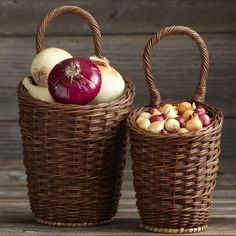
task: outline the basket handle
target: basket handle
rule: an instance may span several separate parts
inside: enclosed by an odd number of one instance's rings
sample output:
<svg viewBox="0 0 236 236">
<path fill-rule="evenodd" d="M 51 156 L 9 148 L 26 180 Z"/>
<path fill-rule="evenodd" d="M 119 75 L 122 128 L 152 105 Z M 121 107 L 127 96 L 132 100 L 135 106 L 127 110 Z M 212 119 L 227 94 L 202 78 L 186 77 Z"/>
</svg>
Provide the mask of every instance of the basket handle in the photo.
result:
<svg viewBox="0 0 236 236">
<path fill-rule="evenodd" d="M 92 15 L 86 11 L 79 7 L 75 6 L 63 6 L 54 9 L 47 14 L 41 22 L 38 27 L 37 33 L 36 36 L 36 52 L 38 53 L 44 49 L 45 35 L 47 29 L 50 22 L 60 15 L 69 13 L 81 16 L 88 24 L 90 26 L 93 36 L 95 55 L 100 58 L 104 57 L 103 56 L 102 49 L 102 41 L 100 29 L 96 21 Z"/>
<path fill-rule="evenodd" d="M 196 32 L 188 27 L 180 26 L 171 26 L 162 29 L 151 37 L 146 46 L 144 50 L 143 57 L 143 65 L 147 82 L 148 83 L 151 102 L 151 105 L 159 105 L 161 100 L 161 96 L 157 85 L 154 80 L 152 71 L 151 62 L 151 54 L 155 45 L 163 38 L 168 35 L 183 34 L 189 36 L 197 45 L 200 51 L 201 63 L 201 69 L 200 73 L 199 82 L 195 91 L 192 97 L 192 101 L 200 102 L 204 102 L 205 98 L 207 82 L 208 77 L 209 65 L 209 56 L 207 47 L 204 41 L 200 35 Z"/>
</svg>

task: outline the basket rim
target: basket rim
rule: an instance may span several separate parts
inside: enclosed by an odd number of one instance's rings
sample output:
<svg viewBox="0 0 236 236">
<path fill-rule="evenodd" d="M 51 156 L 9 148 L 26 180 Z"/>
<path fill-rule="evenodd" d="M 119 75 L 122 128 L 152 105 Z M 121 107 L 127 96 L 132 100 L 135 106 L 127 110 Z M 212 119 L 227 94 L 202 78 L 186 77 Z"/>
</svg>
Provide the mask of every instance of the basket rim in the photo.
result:
<svg viewBox="0 0 236 236">
<path fill-rule="evenodd" d="M 44 101 L 42 101 L 32 97 L 23 86 L 22 82 L 23 78 L 18 84 L 17 88 L 18 98 L 19 96 L 23 97 L 29 101 L 36 106 L 44 106 L 50 108 L 57 109 L 61 109 L 78 110 L 76 111 L 83 110 L 91 110 L 104 109 L 112 107 L 118 106 L 123 103 L 127 100 L 134 99 L 135 95 L 135 87 L 132 81 L 127 78 L 122 76 L 125 82 L 126 87 L 124 92 L 123 95 L 116 99 L 108 103 L 92 104 L 81 105 L 75 104 L 65 104 L 56 102 L 52 103 Z M 32 78 L 31 76 L 27 76 L 27 78 Z"/>
<path fill-rule="evenodd" d="M 201 102 L 193 101 L 197 104 L 199 104 L 205 107 L 209 110 L 214 114 L 214 121 L 207 127 L 205 127 L 198 131 L 192 131 L 185 133 L 178 133 L 158 134 L 154 134 L 141 129 L 138 127 L 135 121 L 137 118 L 138 114 L 148 107 L 152 106 L 148 105 L 136 109 L 131 112 L 128 117 L 128 126 L 130 131 L 133 131 L 148 138 L 156 138 L 160 139 L 171 138 L 188 138 L 195 137 L 201 135 L 208 134 L 216 130 L 221 129 L 223 122 L 223 113 L 217 108 L 216 108 L 209 104 L 204 102 Z M 180 102 L 171 102 L 169 103 L 175 105 L 179 103 Z M 162 103 L 160 104 L 164 104 L 166 103 Z"/>
</svg>

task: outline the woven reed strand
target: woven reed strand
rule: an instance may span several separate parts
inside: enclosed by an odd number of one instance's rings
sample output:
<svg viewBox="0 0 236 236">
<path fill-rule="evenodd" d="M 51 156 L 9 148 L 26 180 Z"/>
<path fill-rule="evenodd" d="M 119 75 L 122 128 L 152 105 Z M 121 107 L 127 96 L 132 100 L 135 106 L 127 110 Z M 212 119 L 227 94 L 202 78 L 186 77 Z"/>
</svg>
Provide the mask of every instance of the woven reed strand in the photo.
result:
<svg viewBox="0 0 236 236">
<path fill-rule="evenodd" d="M 158 32 L 152 36 L 146 45 L 143 55 L 143 64 L 146 78 L 148 83 L 150 96 L 151 104 L 160 104 L 161 98 L 160 92 L 155 81 L 154 81 L 151 64 L 151 57 L 153 49 L 158 42 L 165 37 L 169 35 L 179 34 L 183 34 L 189 36 L 197 45 L 200 51 L 201 61 L 201 69 L 199 83 L 195 92 L 192 98 L 193 101 L 203 102 L 205 97 L 207 81 L 208 77 L 209 65 L 209 56 L 207 47 L 204 41 L 200 35 L 196 32 L 188 27 L 182 26 L 171 26 L 162 29 Z"/>
<path fill-rule="evenodd" d="M 39 25 L 38 28 L 36 38 L 36 52 L 38 53 L 44 49 L 45 35 L 47 29 L 50 22 L 54 19 L 60 15 L 65 14 L 74 14 L 80 16 L 87 22 L 91 29 L 93 37 L 95 51 L 95 55 L 100 58 L 104 57 L 103 56 L 102 49 L 102 39 L 100 29 L 96 21 L 92 15 L 86 11 L 79 7 L 75 6 L 63 6 L 54 9 L 47 14 Z"/>
<path fill-rule="evenodd" d="M 185 233 L 199 232 L 206 229 L 212 204 L 212 192 L 215 186 L 217 174 L 220 151 L 220 140 L 223 121 L 223 116 L 220 111 L 208 104 L 204 103 L 209 65 L 209 60 L 207 48 L 202 38 L 194 31 L 188 28 L 181 26 L 166 27 L 153 36 L 148 42 L 144 51 L 144 68 L 151 98 L 151 105 L 160 103 L 161 96 L 158 87 L 154 81 L 151 69 L 151 52 L 160 39 L 170 34 L 185 34 L 191 37 L 199 47 L 201 56 L 201 67 L 200 80 L 197 88 L 193 96 L 193 100 L 196 104 L 204 107 L 213 119 L 211 125 L 199 131 L 186 133 L 182 134 L 174 133 L 155 135 L 140 129 L 136 124 L 136 120 L 141 112 L 146 111 L 145 107 L 136 110 L 129 115 L 128 122 L 131 146 L 132 165 L 134 180 L 134 185 L 137 201 L 137 205 L 141 219 L 140 227 L 153 232 L 170 233 Z"/>
<path fill-rule="evenodd" d="M 19 121 L 22 137 L 24 158 L 24 162 L 26 169 L 28 192 L 31 208 L 35 216 L 38 221 L 57 226 L 66 225 L 82 226 L 99 224 L 112 218 L 116 212 L 120 195 L 120 191 L 127 146 L 127 129 L 126 118 L 131 110 L 134 96 L 134 86 L 129 80 L 125 79 L 126 83 L 126 87 L 125 94 L 119 99 L 107 104 L 92 105 L 84 106 L 42 102 L 29 96 L 21 83 L 17 87 L 19 106 Z"/>
</svg>

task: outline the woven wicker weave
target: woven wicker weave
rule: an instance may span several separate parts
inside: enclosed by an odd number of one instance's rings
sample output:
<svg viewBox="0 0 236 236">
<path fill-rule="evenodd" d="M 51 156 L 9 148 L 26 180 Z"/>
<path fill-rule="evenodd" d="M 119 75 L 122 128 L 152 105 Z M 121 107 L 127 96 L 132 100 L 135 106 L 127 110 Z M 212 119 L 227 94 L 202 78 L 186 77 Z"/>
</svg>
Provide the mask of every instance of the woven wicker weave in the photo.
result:
<svg viewBox="0 0 236 236">
<path fill-rule="evenodd" d="M 19 105 L 19 123 L 21 130 L 23 144 L 24 162 L 26 169 L 29 196 L 31 208 L 37 222 L 54 226 L 63 226 L 74 227 L 96 225 L 109 222 L 116 212 L 120 195 L 120 191 L 127 144 L 127 128 L 126 119 L 132 107 L 134 95 L 134 86 L 129 80 L 125 79 L 126 85 L 125 93 L 118 99 L 110 103 L 84 106 L 42 102 L 31 97 L 20 82 L 17 89 Z M 83 17 L 89 24 L 93 33 L 96 56 L 102 57 L 100 30 L 94 18 L 88 13 L 78 7 L 70 6 L 64 6 L 51 11 L 44 19 L 39 27 L 36 42 L 37 53 L 43 49 L 45 32 L 50 21 L 57 16 L 66 13 L 72 13 Z"/>
<path fill-rule="evenodd" d="M 150 231 L 164 233 L 188 233 L 199 232 L 207 228 L 208 220 L 212 203 L 212 191 L 215 187 L 217 174 L 220 150 L 220 141 L 223 118 L 222 113 L 210 105 L 204 102 L 209 65 L 208 50 L 202 38 L 194 31 L 186 27 L 180 26 L 171 26 L 163 29 L 152 37 L 147 44 L 144 53 L 144 68 L 149 88 L 151 100 L 151 105 L 156 105 L 160 104 L 160 93 L 153 78 L 151 67 L 151 53 L 153 48 L 163 37 L 173 34 L 185 34 L 194 40 L 200 49 L 201 57 L 201 66 L 200 81 L 194 94 L 192 100 L 204 107 L 214 119 L 210 126 L 199 131 L 182 134 L 164 134 L 156 135 L 139 129 L 136 124 L 136 119 L 141 112 L 146 109 L 145 107 L 137 110 L 130 114 L 128 121 L 131 144 L 131 152 L 133 164 L 134 186 L 136 192 L 137 204 L 139 212 L 141 218 L 140 227 Z"/>
</svg>

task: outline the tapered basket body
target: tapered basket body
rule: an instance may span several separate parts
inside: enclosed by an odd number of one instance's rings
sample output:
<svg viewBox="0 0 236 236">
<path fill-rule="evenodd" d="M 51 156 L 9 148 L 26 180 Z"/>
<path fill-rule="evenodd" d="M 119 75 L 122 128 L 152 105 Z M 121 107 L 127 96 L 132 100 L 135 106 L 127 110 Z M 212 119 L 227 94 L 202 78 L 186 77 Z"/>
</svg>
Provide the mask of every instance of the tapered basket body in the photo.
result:
<svg viewBox="0 0 236 236">
<path fill-rule="evenodd" d="M 20 82 L 17 89 L 19 109 L 19 122 L 22 137 L 24 160 L 26 171 L 29 200 L 31 208 L 37 222 L 54 226 L 81 227 L 108 223 L 116 213 L 119 200 L 127 146 L 127 118 L 132 108 L 134 96 L 134 87 L 131 81 L 124 78 L 126 87 L 123 96 L 109 103 L 103 103 L 96 105 L 79 105 L 55 103 L 48 103 L 32 98 Z M 96 56 L 102 58 L 101 45 L 101 36 L 97 23 L 89 13 L 78 7 L 70 6 L 55 8 L 44 19 L 39 27 L 36 42 L 36 51 L 40 52 L 43 48 L 44 36 L 48 23 L 58 15 L 68 13 L 79 15 L 87 21 L 91 28 L 93 33 Z"/>
<path fill-rule="evenodd" d="M 131 145 L 132 164 L 134 180 L 134 185 L 140 218 L 140 227 L 149 231 L 163 233 L 190 233 L 199 232 L 207 229 L 210 212 L 212 204 L 212 196 L 216 181 L 220 151 L 220 140 L 223 121 L 223 115 L 219 110 L 204 102 L 208 75 L 209 63 L 208 51 L 205 43 L 198 33 L 189 28 L 182 26 L 171 26 L 165 28 L 154 34 L 148 42 L 144 50 L 144 69 L 149 89 L 151 101 L 150 105 L 136 110 L 129 115 L 128 122 Z M 155 45 L 166 35 L 183 34 L 189 36 L 197 45 L 200 51 L 201 59 L 201 69 L 199 82 L 197 87 L 190 102 L 195 102 L 196 106 L 204 107 L 209 116 L 212 118 L 212 122 L 209 126 L 204 127 L 200 130 L 184 133 L 168 133 L 154 134 L 139 128 L 136 121 L 140 113 L 149 110 L 154 107 L 158 108 L 162 105 L 160 101 L 160 93 L 157 85 L 153 78 L 151 66 L 151 53 Z M 177 105 L 177 102 L 171 105 Z"/>
<path fill-rule="evenodd" d="M 214 114 L 214 122 L 208 127 L 199 132 L 171 135 L 153 135 L 139 129 L 135 121 L 143 109 L 138 110 L 129 116 L 129 130 L 131 145 L 131 151 L 134 180 L 134 187 L 136 192 L 137 204 L 141 219 L 141 227 L 148 230 L 165 233 L 186 233 L 202 231 L 207 227 L 212 203 L 212 194 L 215 186 L 219 160 L 220 148 L 220 141 L 223 118 L 221 112 L 209 105 L 200 103 L 209 111 L 210 114 Z"/>
<path fill-rule="evenodd" d="M 132 84 L 126 79 L 126 92 L 120 99 L 107 105 L 87 107 L 83 106 L 56 104 L 52 104 L 33 99 L 27 92 L 21 83 L 18 87 L 19 117 L 19 123 L 21 130 L 23 146 L 24 162 L 26 169 L 28 192 L 31 208 L 37 220 L 43 223 L 63 225 L 77 223 L 82 226 L 87 225 L 98 224 L 109 220 L 115 215 L 120 195 L 120 191 L 127 146 L 127 128 L 126 119 L 132 107 L 134 93 Z"/>
</svg>

